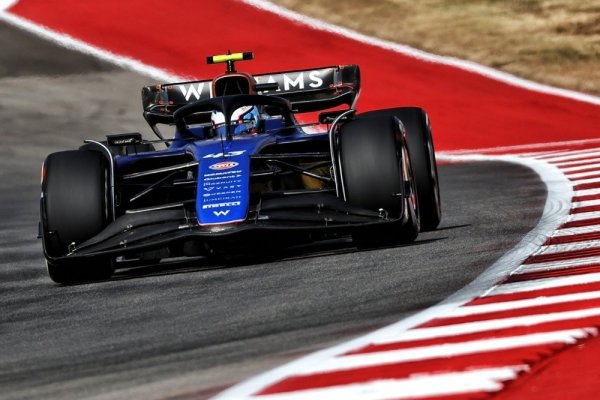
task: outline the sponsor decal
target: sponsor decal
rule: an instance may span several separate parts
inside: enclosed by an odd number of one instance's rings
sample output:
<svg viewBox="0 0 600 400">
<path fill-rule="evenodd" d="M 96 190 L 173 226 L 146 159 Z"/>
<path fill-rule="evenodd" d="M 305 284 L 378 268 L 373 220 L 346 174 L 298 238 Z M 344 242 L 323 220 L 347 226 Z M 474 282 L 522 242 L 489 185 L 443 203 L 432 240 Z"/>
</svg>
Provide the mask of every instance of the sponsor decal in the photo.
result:
<svg viewBox="0 0 600 400">
<path fill-rule="evenodd" d="M 210 86 L 205 82 L 200 82 L 195 84 L 185 85 L 180 85 L 178 86 L 187 101 L 189 101 L 192 97 L 196 100 L 200 100 L 203 96 L 203 91 L 205 90 L 205 86 Z M 210 97 L 210 93 L 204 96 L 205 97 Z"/>
<path fill-rule="evenodd" d="M 210 184 L 211 186 L 213 183 L 207 181 L 222 181 L 225 179 L 233 178 L 238 180 L 239 182 L 239 178 L 241 178 L 240 170 L 235 170 L 231 171 L 227 171 L 211 173 L 208 173 L 204 175 L 205 185 L 206 186 Z"/>
<path fill-rule="evenodd" d="M 236 202 L 226 202 L 220 203 L 206 204 L 201 207 L 204 209 L 218 208 L 227 207 L 231 207 L 240 206 L 242 202 L 238 201 L 234 201 Z"/>
<path fill-rule="evenodd" d="M 227 216 L 229 214 L 230 210 L 228 209 L 229 210 L 225 210 L 213 211 L 213 214 L 218 217 L 223 216 Z"/>
<path fill-rule="evenodd" d="M 239 165 L 240 164 L 234 161 L 224 161 L 222 162 L 216 163 L 209 166 L 210 169 L 215 170 L 224 170 L 233 168 Z"/>
<path fill-rule="evenodd" d="M 124 145 L 134 143 L 136 140 L 136 138 L 126 138 L 124 139 L 116 139 L 112 141 L 112 144 L 117 145 Z"/>
<path fill-rule="evenodd" d="M 325 86 L 325 80 L 332 80 L 332 69 L 322 69 L 320 70 L 304 71 L 260 76 L 254 78 L 259 83 L 276 83 L 280 86 L 276 91 L 282 91 L 303 90 L 308 88 L 317 89 Z M 269 91 L 263 91 L 266 93 Z"/>
<path fill-rule="evenodd" d="M 203 198 L 211 197 L 213 198 L 217 196 L 221 196 L 225 199 L 241 198 L 241 195 L 242 191 L 240 190 L 222 190 L 216 193 L 207 193 L 203 194 Z M 227 198 L 223 197 L 227 195 Z"/>
</svg>

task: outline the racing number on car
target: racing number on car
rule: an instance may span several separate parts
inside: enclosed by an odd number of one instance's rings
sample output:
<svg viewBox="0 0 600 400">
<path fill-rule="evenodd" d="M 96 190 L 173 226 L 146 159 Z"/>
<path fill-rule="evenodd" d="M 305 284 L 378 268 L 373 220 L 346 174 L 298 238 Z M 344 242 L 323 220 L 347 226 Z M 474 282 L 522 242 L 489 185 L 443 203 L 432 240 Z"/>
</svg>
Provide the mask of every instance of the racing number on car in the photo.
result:
<svg viewBox="0 0 600 400">
<path fill-rule="evenodd" d="M 225 153 L 218 153 L 208 154 L 202 157 L 205 158 L 213 158 L 230 157 L 237 156 L 245 153 L 247 151 L 245 150 L 242 150 L 238 151 L 233 151 Z"/>
</svg>

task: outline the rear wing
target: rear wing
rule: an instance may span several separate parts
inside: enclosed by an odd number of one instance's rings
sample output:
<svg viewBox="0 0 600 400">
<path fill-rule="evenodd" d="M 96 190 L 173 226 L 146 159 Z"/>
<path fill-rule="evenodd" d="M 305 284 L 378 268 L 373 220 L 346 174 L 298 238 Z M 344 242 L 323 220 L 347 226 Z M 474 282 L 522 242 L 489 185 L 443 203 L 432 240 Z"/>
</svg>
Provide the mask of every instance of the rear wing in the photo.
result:
<svg viewBox="0 0 600 400">
<path fill-rule="evenodd" d="M 283 97 L 291 103 L 293 112 L 306 112 L 319 111 L 344 105 L 353 108 L 360 92 L 360 73 L 358 65 L 341 65 L 321 68 L 270 73 L 252 76 L 256 83 L 254 89 L 258 94 Z M 142 99 L 145 117 L 152 128 L 158 123 L 170 124 L 174 122 L 173 113 L 181 107 L 194 102 L 212 97 L 212 80 L 204 80 L 146 86 L 142 90 Z"/>
</svg>

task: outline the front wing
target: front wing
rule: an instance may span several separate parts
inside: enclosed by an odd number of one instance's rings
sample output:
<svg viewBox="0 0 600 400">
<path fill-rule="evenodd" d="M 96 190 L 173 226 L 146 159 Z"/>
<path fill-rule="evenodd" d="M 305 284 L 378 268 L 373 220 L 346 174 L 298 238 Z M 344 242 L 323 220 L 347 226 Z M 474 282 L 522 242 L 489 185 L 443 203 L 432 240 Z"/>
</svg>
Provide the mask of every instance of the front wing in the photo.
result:
<svg viewBox="0 0 600 400">
<path fill-rule="evenodd" d="M 97 235 L 88 240 L 69 249 L 69 254 L 63 257 L 54 258 L 46 255 L 50 260 L 62 261 L 101 256 L 113 257 L 128 256 L 161 249 L 171 249 L 170 256 L 206 255 L 201 251 L 210 249 L 233 250 L 250 247 L 259 242 L 277 246 L 351 234 L 359 229 L 390 224 L 405 224 L 408 218 L 406 214 L 396 219 L 368 210 L 352 207 L 331 194 L 316 193 L 285 197 L 262 201 L 260 210 L 252 209 L 245 221 L 233 224 L 201 226 L 196 219 L 184 207 L 177 209 L 152 211 L 136 214 L 127 214 L 118 218 Z M 193 249 L 192 253 L 172 254 L 173 248 L 180 249 Z"/>
</svg>

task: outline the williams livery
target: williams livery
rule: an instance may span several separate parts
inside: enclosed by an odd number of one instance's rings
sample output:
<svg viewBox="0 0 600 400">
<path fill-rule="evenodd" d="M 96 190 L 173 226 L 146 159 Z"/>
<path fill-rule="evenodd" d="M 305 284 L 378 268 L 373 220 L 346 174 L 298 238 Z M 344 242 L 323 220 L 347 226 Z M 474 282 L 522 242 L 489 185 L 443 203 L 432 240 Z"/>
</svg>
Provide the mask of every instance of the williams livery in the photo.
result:
<svg viewBox="0 0 600 400">
<path fill-rule="evenodd" d="M 64 283 L 109 278 L 116 267 L 176 257 L 212 256 L 261 252 L 309 241 L 350 236 L 358 247 L 413 242 L 421 230 L 435 229 L 440 222 L 441 210 L 432 135 L 428 117 L 420 107 L 402 107 L 358 113 L 355 107 L 360 90 L 360 72 L 356 64 L 253 75 L 236 71 L 235 62 L 252 59 L 252 52 L 208 57 L 208 63 L 226 63 L 226 71 L 210 80 L 155 85 L 142 88 L 143 114 L 158 140 L 143 140 L 140 133 L 108 135 L 105 140 L 88 140 L 78 149 L 50 154 L 43 164 L 40 229 L 49 275 L 56 282 Z M 311 117 L 316 121 L 302 124 Z"/>
</svg>

